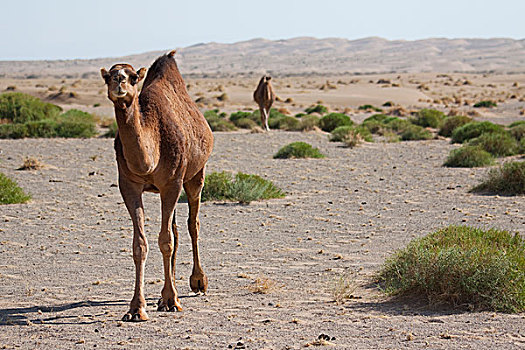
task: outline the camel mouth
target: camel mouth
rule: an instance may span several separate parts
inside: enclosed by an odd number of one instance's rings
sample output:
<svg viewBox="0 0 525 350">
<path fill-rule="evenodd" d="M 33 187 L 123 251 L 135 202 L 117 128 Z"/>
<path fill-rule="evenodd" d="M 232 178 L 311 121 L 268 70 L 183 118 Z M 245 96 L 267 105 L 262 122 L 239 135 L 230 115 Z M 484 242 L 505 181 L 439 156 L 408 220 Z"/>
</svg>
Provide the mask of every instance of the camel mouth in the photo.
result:
<svg viewBox="0 0 525 350">
<path fill-rule="evenodd" d="M 117 92 L 113 92 L 113 95 L 117 98 L 122 98 L 126 96 L 127 95 L 127 91 L 123 90 L 121 90 Z"/>
</svg>

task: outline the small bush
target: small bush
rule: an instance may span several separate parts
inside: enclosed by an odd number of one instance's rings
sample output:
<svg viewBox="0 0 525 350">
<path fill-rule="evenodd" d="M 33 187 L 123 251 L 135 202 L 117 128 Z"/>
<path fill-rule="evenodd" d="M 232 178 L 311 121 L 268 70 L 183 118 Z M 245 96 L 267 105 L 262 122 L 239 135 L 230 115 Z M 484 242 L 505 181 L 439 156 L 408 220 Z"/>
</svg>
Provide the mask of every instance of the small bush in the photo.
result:
<svg viewBox="0 0 525 350">
<path fill-rule="evenodd" d="M 294 117 L 290 116 L 281 116 L 283 117 L 270 118 L 269 121 L 269 127 L 272 129 L 279 129 L 289 131 L 297 131 L 301 130 L 301 124 L 300 120 Z"/>
<path fill-rule="evenodd" d="M 0 137 L 1 139 L 5 139 L 9 138 L 16 139 L 24 138 L 29 136 L 28 129 L 26 124 L 0 124 Z"/>
<path fill-rule="evenodd" d="M 521 312 L 525 310 L 525 241 L 520 235 L 494 229 L 485 230 L 464 226 L 450 226 L 413 241 L 405 248 L 386 261 L 379 274 L 378 278 L 385 291 L 393 295 L 424 297 L 432 304 L 443 303 L 454 305 L 469 304 L 473 308 L 509 312 Z"/>
<path fill-rule="evenodd" d="M 509 132 L 512 137 L 518 141 L 521 141 L 524 137 L 525 139 L 525 123 L 523 124 L 518 124 L 514 126 L 509 128 Z"/>
<path fill-rule="evenodd" d="M 444 113 L 440 111 L 431 109 L 423 109 L 418 111 L 415 118 L 411 121 L 415 124 L 424 127 L 438 128 L 442 124 L 445 117 Z"/>
<path fill-rule="evenodd" d="M 439 130 L 438 134 L 445 137 L 450 137 L 455 129 L 471 122 L 472 118 L 465 116 L 452 116 L 445 118 Z"/>
<path fill-rule="evenodd" d="M 240 172 L 236 174 L 234 182 L 230 186 L 227 192 L 227 196 L 229 199 L 238 201 L 241 203 L 249 203 L 256 200 L 276 198 L 281 198 L 285 196 L 284 192 L 278 188 L 271 182 L 260 177 L 261 176 L 246 174 Z"/>
<path fill-rule="evenodd" d="M 469 140 L 480 136 L 485 133 L 501 133 L 505 131 L 502 126 L 487 121 L 479 122 L 473 121 L 455 129 L 452 133 L 452 143 L 463 143 Z"/>
<path fill-rule="evenodd" d="M 229 120 L 233 123 L 238 127 L 242 127 L 236 124 L 239 120 L 248 119 L 252 120 L 255 123 L 260 123 L 260 116 L 250 112 L 238 111 L 239 112 L 235 112 L 230 115 Z"/>
<path fill-rule="evenodd" d="M 35 97 L 26 94 L 14 92 L 15 93 L 5 93 L 0 95 L 0 117 L 6 119 L 12 123 L 17 124 L 21 124 L 32 121 L 36 121 L 46 119 L 52 119 L 58 116 L 62 109 L 58 106 L 48 103 L 46 103 Z"/>
<path fill-rule="evenodd" d="M 474 146 L 478 146 L 484 150 L 488 152 L 494 156 L 499 157 L 509 156 L 515 154 L 518 150 L 518 145 L 515 139 L 506 133 L 486 133 L 474 139 L 470 140 L 468 144 Z"/>
<path fill-rule="evenodd" d="M 428 140 L 433 138 L 433 137 L 432 133 L 428 130 L 420 126 L 416 125 L 412 125 L 408 127 L 401 133 L 401 139 L 404 141 L 424 140 Z"/>
<path fill-rule="evenodd" d="M 241 203 L 249 203 L 256 200 L 276 198 L 281 198 L 285 196 L 284 192 L 277 187 L 270 181 L 264 179 L 256 175 L 245 174 L 240 172 L 236 174 L 235 179 L 229 172 L 213 172 L 205 177 L 205 182 L 201 196 L 201 201 L 218 200 L 225 200 L 238 201 Z"/>
<path fill-rule="evenodd" d="M 486 107 L 484 108 L 489 108 L 496 107 L 497 106 L 496 102 L 488 100 L 483 100 L 485 101 L 481 101 L 473 105 L 473 107 L 477 108 Z"/>
<path fill-rule="evenodd" d="M 309 114 L 316 113 L 320 114 L 321 115 L 325 114 L 328 112 L 328 108 L 320 104 L 318 104 L 305 109 L 305 113 Z"/>
<path fill-rule="evenodd" d="M 345 125 L 347 126 L 342 126 L 338 127 L 332 131 L 330 139 L 331 142 L 344 142 L 345 138 L 346 138 L 353 134 L 356 134 L 360 136 L 362 140 L 369 142 L 373 142 L 372 136 L 370 132 L 367 128 L 361 126 L 355 127 L 356 126 L 351 126 Z"/>
<path fill-rule="evenodd" d="M 242 119 L 237 119 L 234 124 L 235 124 L 236 127 L 246 129 L 252 129 L 258 125 L 256 122 L 251 119 L 247 118 L 240 118 Z"/>
<path fill-rule="evenodd" d="M 221 113 L 220 115 L 218 110 L 207 110 L 203 114 L 209 125 L 212 131 L 232 131 L 237 129 L 235 125 L 231 122 L 225 118 L 225 114 Z"/>
<path fill-rule="evenodd" d="M 353 123 L 350 118 L 350 117 L 344 114 L 340 113 L 331 113 L 326 115 L 319 120 L 319 126 L 323 131 L 330 132 L 338 127 L 346 125 L 349 126 L 353 125 Z"/>
<path fill-rule="evenodd" d="M 31 196 L 27 194 L 18 186 L 16 182 L 12 180 L 2 173 L 0 173 L 0 204 L 15 204 L 24 203 L 31 199 Z"/>
<path fill-rule="evenodd" d="M 370 110 L 378 112 L 382 112 L 382 109 L 369 104 L 365 104 L 358 107 L 358 110 L 366 110 L 364 111 Z"/>
<path fill-rule="evenodd" d="M 384 127 L 387 129 L 394 131 L 398 133 L 402 133 L 406 130 L 410 128 L 414 125 L 407 120 L 398 118 L 399 117 L 389 117 L 383 121 Z"/>
<path fill-rule="evenodd" d="M 382 122 L 388 118 L 391 118 L 387 115 L 383 114 L 375 114 L 367 118 L 363 121 L 363 123 L 368 122 L 374 121 L 375 122 Z"/>
<path fill-rule="evenodd" d="M 273 157 L 275 159 L 301 158 L 323 158 L 325 157 L 318 149 L 313 147 L 307 143 L 303 142 L 293 142 L 281 148 Z"/>
<path fill-rule="evenodd" d="M 92 114 L 81 111 L 80 110 L 72 109 L 62 114 L 56 118 L 56 136 L 60 137 L 79 138 L 88 138 L 96 135 L 96 129 L 95 120 Z"/>
<path fill-rule="evenodd" d="M 300 118 L 300 130 L 303 131 L 309 131 L 313 130 L 318 127 L 319 127 L 319 122 L 320 118 L 314 115 L 305 115 Z"/>
<path fill-rule="evenodd" d="M 470 192 L 477 192 L 506 195 L 525 195 L 525 162 L 521 161 L 522 162 L 507 162 L 498 168 L 490 170 L 485 180 L 479 185 L 473 188 Z"/>
<path fill-rule="evenodd" d="M 469 168 L 474 167 L 481 167 L 491 165 L 493 162 L 493 158 L 491 154 L 485 151 L 477 146 L 468 146 L 468 145 L 451 151 L 444 165 L 448 167 L 465 167 Z"/>
<path fill-rule="evenodd" d="M 512 128 L 513 128 L 520 125 L 525 125 L 525 120 L 518 120 L 520 121 L 516 121 L 512 123 L 507 127 Z"/>
</svg>

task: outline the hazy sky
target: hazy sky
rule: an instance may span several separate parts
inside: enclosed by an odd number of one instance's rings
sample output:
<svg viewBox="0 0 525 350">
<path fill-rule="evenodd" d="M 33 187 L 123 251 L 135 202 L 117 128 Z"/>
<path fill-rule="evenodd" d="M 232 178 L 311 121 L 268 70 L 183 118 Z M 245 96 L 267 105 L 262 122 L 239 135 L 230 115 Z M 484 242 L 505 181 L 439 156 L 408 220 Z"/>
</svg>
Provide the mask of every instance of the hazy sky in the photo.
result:
<svg viewBox="0 0 525 350">
<path fill-rule="evenodd" d="M 436 1 L 416 0 L 261 0 L 257 1 L 225 0 L 188 0 L 184 1 L 156 0 L 143 1 L 135 0 L 0 0 L 0 32 L 2 36 L 0 47 L 0 60 L 93 58 L 119 56 L 150 51 L 184 47 L 198 43 L 211 41 L 228 43 L 256 38 L 285 39 L 300 36 L 311 36 L 319 38 L 332 37 L 355 39 L 371 36 L 379 36 L 384 38 L 413 40 L 434 37 L 459 38 L 477 38 L 508 37 L 518 39 L 525 39 L 525 0 L 440 0 Z"/>
</svg>

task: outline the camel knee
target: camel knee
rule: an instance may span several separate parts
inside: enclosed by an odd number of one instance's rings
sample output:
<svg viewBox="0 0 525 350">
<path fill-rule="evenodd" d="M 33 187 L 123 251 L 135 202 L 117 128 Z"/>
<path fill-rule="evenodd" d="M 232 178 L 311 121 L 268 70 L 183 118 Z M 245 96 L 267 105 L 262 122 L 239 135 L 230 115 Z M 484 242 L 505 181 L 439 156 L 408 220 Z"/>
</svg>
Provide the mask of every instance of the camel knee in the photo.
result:
<svg viewBox="0 0 525 350">
<path fill-rule="evenodd" d="M 170 234 L 170 238 L 159 238 L 158 242 L 160 250 L 164 257 L 165 256 L 171 256 L 174 250 L 174 241 Z"/>
<path fill-rule="evenodd" d="M 133 248 L 133 258 L 135 263 L 138 264 L 142 263 L 146 260 L 148 251 L 148 246 L 145 244 L 135 244 Z"/>
</svg>

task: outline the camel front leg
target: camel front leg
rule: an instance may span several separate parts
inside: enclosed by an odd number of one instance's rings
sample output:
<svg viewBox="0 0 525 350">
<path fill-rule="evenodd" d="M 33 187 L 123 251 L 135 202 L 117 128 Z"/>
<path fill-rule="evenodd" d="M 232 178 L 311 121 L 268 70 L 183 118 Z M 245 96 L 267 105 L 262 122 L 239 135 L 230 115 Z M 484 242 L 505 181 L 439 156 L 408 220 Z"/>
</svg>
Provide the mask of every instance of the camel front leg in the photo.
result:
<svg viewBox="0 0 525 350">
<path fill-rule="evenodd" d="M 158 304 L 158 311 L 183 311 L 179 301 L 175 284 L 175 274 L 176 252 L 177 248 L 175 246 L 178 242 L 178 233 L 176 229 L 175 216 L 175 207 L 180 195 L 182 187 L 180 183 L 174 183 L 166 188 L 161 189 L 162 222 L 158 242 L 163 257 L 164 273 L 164 286 L 161 293 L 161 298 Z"/>
<path fill-rule="evenodd" d="M 142 195 L 143 185 L 130 182 L 119 177 L 119 187 L 123 198 L 133 223 L 134 234 L 133 237 L 133 257 L 136 273 L 134 295 L 130 303 L 130 309 L 124 316 L 122 320 L 135 322 L 149 320 L 146 311 L 146 303 L 144 295 L 144 271 L 148 250 L 148 244 L 147 239 L 144 233 L 144 213 L 142 199 Z"/>
<path fill-rule="evenodd" d="M 265 131 L 269 131 L 270 129 L 268 125 L 269 114 L 265 107 L 261 108 L 260 107 L 260 111 L 262 126 Z"/>
<path fill-rule="evenodd" d="M 200 205 L 201 193 L 204 183 L 204 167 L 200 172 L 196 174 L 194 178 L 187 182 L 184 186 L 188 199 L 189 210 L 188 227 L 192 242 L 193 262 L 193 270 L 190 279 L 190 287 L 193 292 L 206 292 L 208 285 L 208 280 L 201 266 L 198 245 L 198 239 L 200 228 L 200 224 L 198 216 Z"/>
</svg>

